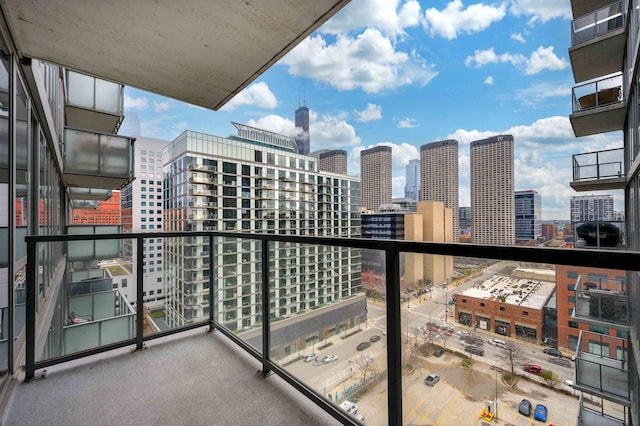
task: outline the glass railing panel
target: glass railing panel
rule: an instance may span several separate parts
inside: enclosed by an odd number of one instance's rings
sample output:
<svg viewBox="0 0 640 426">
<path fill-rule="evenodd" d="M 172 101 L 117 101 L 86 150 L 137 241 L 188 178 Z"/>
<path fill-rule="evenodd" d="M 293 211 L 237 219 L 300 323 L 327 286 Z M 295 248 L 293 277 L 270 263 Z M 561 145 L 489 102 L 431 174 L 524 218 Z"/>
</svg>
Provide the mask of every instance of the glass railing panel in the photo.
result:
<svg viewBox="0 0 640 426">
<path fill-rule="evenodd" d="M 67 96 L 67 104 L 81 108 L 90 109 L 117 115 L 122 113 L 123 87 L 122 85 L 75 72 L 70 70 L 66 70 L 67 82 L 66 80 Z"/>
<path fill-rule="evenodd" d="M 362 284 L 360 250 L 342 247 L 276 242 L 271 245 L 270 256 L 275 261 L 269 272 L 274 274 L 270 282 L 270 300 L 271 356 L 273 360 L 319 395 L 356 417 L 363 416 L 368 424 L 376 424 L 375 417 L 381 416 L 381 420 L 386 424 L 386 399 L 377 400 L 380 391 L 385 392 L 386 386 L 383 373 L 386 369 L 386 337 L 383 332 L 386 328 L 384 301 L 378 298 L 376 307 L 365 295 Z M 384 276 L 380 276 L 380 281 L 384 283 Z"/>
<path fill-rule="evenodd" d="M 100 143 L 100 173 L 108 175 L 124 176 L 131 175 L 132 167 L 131 161 L 132 157 L 131 139 L 114 136 L 110 136 L 102 135 Z"/>
<path fill-rule="evenodd" d="M 618 1 L 587 15 L 574 20 L 572 24 L 572 46 L 582 43 L 608 33 L 624 26 L 625 18 L 623 7 L 623 1 Z"/>
<path fill-rule="evenodd" d="M 573 113 L 580 112 L 604 106 L 622 102 L 622 74 L 616 75 L 580 85 L 573 88 Z"/>
<path fill-rule="evenodd" d="M 628 340 L 593 332 L 581 331 L 578 343 L 575 362 L 575 384 L 578 388 L 583 387 L 602 394 L 627 400 L 629 399 L 629 363 Z"/>
<path fill-rule="evenodd" d="M 605 322 L 622 327 L 629 324 L 629 291 L 624 271 L 604 270 L 604 274 L 591 277 L 587 275 L 581 275 L 578 280 L 575 288 L 576 294 L 574 317 L 577 319 L 590 320 L 600 322 Z"/>
<path fill-rule="evenodd" d="M 94 109 L 94 84 L 95 78 L 90 76 L 67 70 L 67 102 L 72 105 L 90 109 Z"/>
<path fill-rule="evenodd" d="M 122 86 L 118 84 L 104 80 L 96 79 L 95 86 L 95 92 L 96 96 L 95 103 L 95 108 L 100 111 L 110 112 L 114 114 L 118 114 L 121 113 L 123 93 L 122 90 Z"/>
<path fill-rule="evenodd" d="M 624 148 L 578 154 L 573 156 L 573 181 L 579 181 L 604 179 L 624 176 L 623 159 L 624 161 Z"/>
<path fill-rule="evenodd" d="M 113 177 L 129 177 L 133 176 L 132 167 L 132 154 L 133 144 L 132 139 L 118 136 L 106 135 L 66 128 L 65 135 L 64 172 L 69 173 L 112 176 Z"/>
<path fill-rule="evenodd" d="M 621 221 L 584 221 L 573 223 L 575 243 L 574 244 L 576 248 L 625 248 L 625 222 Z"/>
</svg>

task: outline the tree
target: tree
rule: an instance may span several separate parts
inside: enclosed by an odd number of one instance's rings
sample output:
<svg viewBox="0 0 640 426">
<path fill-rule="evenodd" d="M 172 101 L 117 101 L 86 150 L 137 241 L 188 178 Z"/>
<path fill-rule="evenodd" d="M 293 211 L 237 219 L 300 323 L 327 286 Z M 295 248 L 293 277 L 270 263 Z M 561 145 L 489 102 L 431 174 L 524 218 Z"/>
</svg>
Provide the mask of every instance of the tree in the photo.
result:
<svg viewBox="0 0 640 426">
<path fill-rule="evenodd" d="M 510 342 L 503 348 L 503 352 L 502 356 L 504 363 L 510 366 L 511 372 L 513 374 L 515 374 L 515 366 L 523 363 L 526 359 L 524 354 L 520 346 L 512 342 Z"/>
<path fill-rule="evenodd" d="M 546 384 L 552 388 L 553 388 L 558 384 L 560 380 L 556 373 L 552 371 L 548 370 L 542 370 L 539 376 L 542 380 L 544 380 Z"/>
<path fill-rule="evenodd" d="M 366 389 L 367 379 L 376 374 L 378 370 L 377 369 L 377 365 L 373 356 L 361 354 L 355 357 L 349 364 L 356 368 L 358 376 L 361 380 L 362 385 L 364 390 Z"/>
</svg>

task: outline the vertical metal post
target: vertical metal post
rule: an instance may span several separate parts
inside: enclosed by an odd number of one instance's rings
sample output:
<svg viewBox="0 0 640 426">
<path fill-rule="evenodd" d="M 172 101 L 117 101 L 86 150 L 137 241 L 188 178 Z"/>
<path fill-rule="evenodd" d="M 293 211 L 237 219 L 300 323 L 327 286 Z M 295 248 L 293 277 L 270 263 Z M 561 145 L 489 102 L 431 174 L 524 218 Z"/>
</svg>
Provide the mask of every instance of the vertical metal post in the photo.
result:
<svg viewBox="0 0 640 426">
<path fill-rule="evenodd" d="M 212 331 L 214 326 L 214 273 L 212 272 L 216 270 L 214 263 L 214 238 L 212 234 L 209 234 L 209 298 L 209 330 Z"/>
<path fill-rule="evenodd" d="M 261 240 L 262 285 L 262 334 L 263 362 L 262 375 L 267 376 L 270 372 L 270 368 L 268 364 L 270 348 L 270 299 L 269 276 L 269 240 Z"/>
<path fill-rule="evenodd" d="M 387 351 L 388 389 L 388 425 L 402 425 L 402 365 L 401 324 L 400 305 L 401 301 L 400 290 L 400 254 L 398 250 L 390 248 L 385 250 L 386 272 L 386 291 L 387 303 L 386 307 L 387 317 L 388 342 Z"/>
<path fill-rule="evenodd" d="M 37 263 L 37 242 L 30 239 L 27 242 L 27 257 L 26 280 L 26 321 L 25 326 L 26 344 L 26 365 L 25 369 L 27 381 L 33 379 L 35 374 L 35 345 L 36 311 L 37 274 L 38 268 Z"/>
<path fill-rule="evenodd" d="M 140 237 L 136 237 L 136 245 L 137 249 L 136 258 L 136 307 L 137 311 L 136 320 L 136 350 L 140 350 L 143 349 L 144 325 L 144 305 L 143 301 L 144 283 L 144 272 L 143 268 L 144 256 L 144 238 L 139 236 Z"/>
</svg>

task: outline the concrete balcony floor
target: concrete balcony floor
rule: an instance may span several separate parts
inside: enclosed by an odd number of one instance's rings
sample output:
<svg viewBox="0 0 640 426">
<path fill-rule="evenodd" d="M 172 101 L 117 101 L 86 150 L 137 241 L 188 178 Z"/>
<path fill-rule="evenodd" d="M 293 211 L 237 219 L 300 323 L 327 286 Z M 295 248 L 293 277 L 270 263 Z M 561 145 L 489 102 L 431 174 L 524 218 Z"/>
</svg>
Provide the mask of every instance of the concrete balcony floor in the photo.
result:
<svg viewBox="0 0 640 426">
<path fill-rule="evenodd" d="M 262 365 L 220 333 L 207 333 L 205 327 L 187 332 L 147 342 L 145 351 L 132 352 L 129 347 L 48 368 L 46 378 L 27 383 L 20 381 L 15 384 L 0 424 L 15 425 L 75 425 L 82 424 L 105 425 L 302 425 L 339 425 L 335 419 L 308 400 L 277 375 L 272 375 L 265 379 L 257 373 Z"/>
</svg>

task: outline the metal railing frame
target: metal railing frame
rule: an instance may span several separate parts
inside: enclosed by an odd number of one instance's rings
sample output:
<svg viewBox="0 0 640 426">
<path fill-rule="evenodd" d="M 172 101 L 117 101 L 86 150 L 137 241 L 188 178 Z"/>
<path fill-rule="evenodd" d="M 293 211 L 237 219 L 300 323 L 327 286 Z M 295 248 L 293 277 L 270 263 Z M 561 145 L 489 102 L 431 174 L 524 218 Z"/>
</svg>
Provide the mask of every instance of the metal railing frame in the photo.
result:
<svg viewBox="0 0 640 426">
<path fill-rule="evenodd" d="M 400 253 L 404 252 L 556 264 L 595 267 L 633 271 L 640 271 L 640 252 L 614 251 L 591 249 L 558 249 L 511 246 L 490 246 L 469 244 L 441 243 L 350 238 L 293 236 L 282 235 L 214 231 L 210 232 L 173 232 L 85 235 L 26 236 L 27 253 L 26 338 L 26 380 L 34 379 L 36 370 L 134 344 L 138 350 L 143 348 L 144 342 L 208 325 L 210 330 L 217 329 L 244 350 L 262 363 L 261 375 L 266 376 L 272 371 L 343 424 L 357 424 L 355 420 L 270 359 L 269 242 L 285 242 L 299 244 L 336 246 L 349 248 L 379 250 L 385 253 L 386 265 L 387 323 L 388 425 L 402 425 L 402 372 L 400 296 Z M 209 261 L 213 271 L 214 261 L 213 244 L 216 237 L 258 240 L 262 242 L 262 352 L 253 347 L 215 320 L 214 310 L 214 274 L 209 274 L 209 318 L 205 321 L 144 336 L 142 315 L 137 316 L 135 338 L 51 359 L 36 361 L 35 356 L 36 338 L 37 286 L 37 247 L 39 243 L 95 240 L 136 239 L 138 247 L 136 261 L 139 266 L 143 264 L 144 238 L 208 237 L 210 246 Z M 144 309 L 143 292 L 144 283 L 143 268 L 137 268 L 137 311 Z"/>
</svg>

